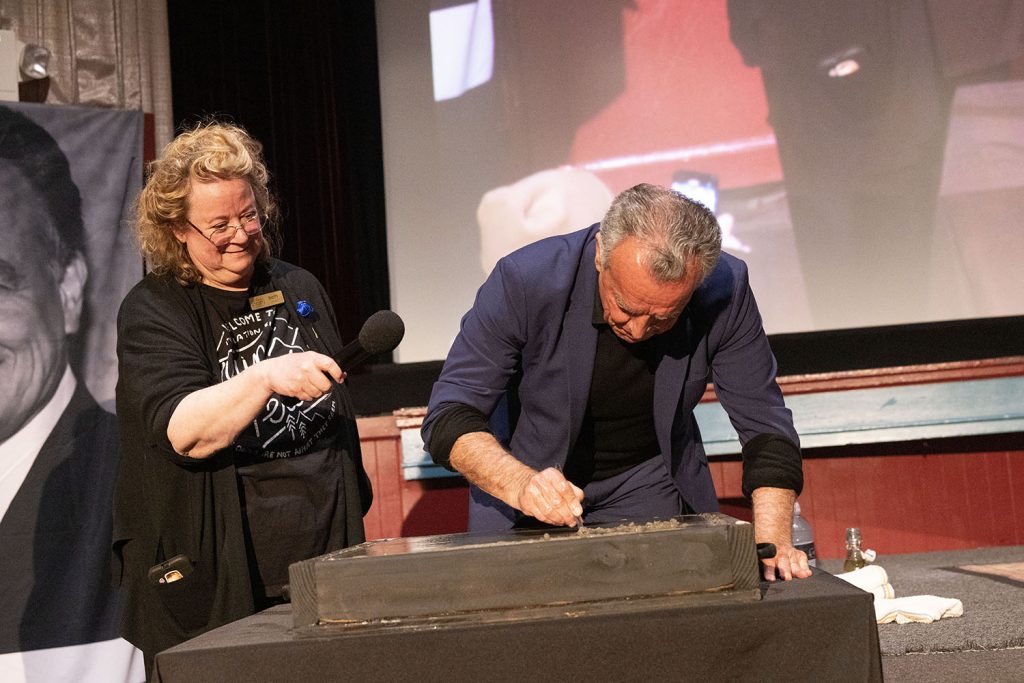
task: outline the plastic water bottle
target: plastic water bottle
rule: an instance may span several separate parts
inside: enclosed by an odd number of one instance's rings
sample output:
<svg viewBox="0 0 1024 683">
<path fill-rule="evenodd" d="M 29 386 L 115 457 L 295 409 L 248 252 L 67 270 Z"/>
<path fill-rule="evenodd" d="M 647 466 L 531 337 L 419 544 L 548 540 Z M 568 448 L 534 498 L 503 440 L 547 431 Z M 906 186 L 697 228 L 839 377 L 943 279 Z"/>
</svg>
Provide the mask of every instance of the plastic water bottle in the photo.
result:
<svg viewBox="0 0 1024 683">
<path fill-rule="evenodd" d="M 816 566 L 816 552 L 811 525 L 802 517 L 799 502 L 795 502 L 794 505 L 792 531 L 792 542 L 794 547 L 805 552 L 810 566 Z"/>
</svg>

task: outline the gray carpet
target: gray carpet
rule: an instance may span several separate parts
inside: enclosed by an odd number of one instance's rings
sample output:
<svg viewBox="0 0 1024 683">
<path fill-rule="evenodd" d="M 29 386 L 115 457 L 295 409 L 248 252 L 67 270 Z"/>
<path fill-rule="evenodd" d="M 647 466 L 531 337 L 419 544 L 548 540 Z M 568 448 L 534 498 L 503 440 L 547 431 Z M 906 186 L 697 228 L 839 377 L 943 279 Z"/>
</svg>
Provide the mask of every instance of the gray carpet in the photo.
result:
<svg viewBox="0 0 1024 683">
<path fill-rule="evenodd" d="M 929 624 L 883 624 L 878 626 L 884 673 L 887 680 L 947 680 L 1024 681 L 1024 583 L 995 576 L 966 573 L 958 568 L 967 565 L 1024 562 L 1024 545 L 959 551 L 880 556 L 874 562 L 885 569 L 897 597 L 927 594 L 960 599 L 965 607 L 963 617 L 943 619 Z M 841 561 L 826 560 L 819 563 L 820 567 L 833 573 L 841 572 Z"/>
</svg>

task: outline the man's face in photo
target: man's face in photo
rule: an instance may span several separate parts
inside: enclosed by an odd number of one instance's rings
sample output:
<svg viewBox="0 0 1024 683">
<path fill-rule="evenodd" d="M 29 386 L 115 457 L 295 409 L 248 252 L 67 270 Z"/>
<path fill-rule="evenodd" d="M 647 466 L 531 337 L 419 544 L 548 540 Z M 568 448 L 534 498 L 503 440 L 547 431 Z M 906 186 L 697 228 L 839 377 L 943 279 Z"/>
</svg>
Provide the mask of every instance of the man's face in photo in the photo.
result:
<svg viewBox="0 0 1024 683">
<path fill-rule="evenodd" d="M 0 442 L 12 436 L 46 404 L 59 383 L 66 365 L 66 335 L 77 331 L 81 308 L 85 269 L 83 258 L 79 254 L 66 266 L 60 265 L 57 244 L 57 233 L 44 203 L 20 171 L 10 163 L 0 160 L 0 382 L 5 394 L 0 405 Z"/>
</svg>

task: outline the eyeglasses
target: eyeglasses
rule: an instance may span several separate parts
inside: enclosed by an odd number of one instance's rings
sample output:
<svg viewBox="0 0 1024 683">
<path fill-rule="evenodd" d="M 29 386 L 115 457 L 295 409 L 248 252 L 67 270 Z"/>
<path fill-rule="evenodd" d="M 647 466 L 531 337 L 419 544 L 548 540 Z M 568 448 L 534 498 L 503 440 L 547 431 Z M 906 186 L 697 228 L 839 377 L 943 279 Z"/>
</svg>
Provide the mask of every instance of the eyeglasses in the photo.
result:
<svg viewBox="0 0 1024 683">
<path fill-rule="evenodd" d="M 257 235 L 263 230 L 264 220 L 257 211 L 253 210 L 239 217 L 240 225 L 221 224 L 211 228 L 209 235 L 186 218 L 188 224 L 217 248 L 222 248 L 228 245 L 240 229 L 244 231 L 250 237 Z"/>
</svg>

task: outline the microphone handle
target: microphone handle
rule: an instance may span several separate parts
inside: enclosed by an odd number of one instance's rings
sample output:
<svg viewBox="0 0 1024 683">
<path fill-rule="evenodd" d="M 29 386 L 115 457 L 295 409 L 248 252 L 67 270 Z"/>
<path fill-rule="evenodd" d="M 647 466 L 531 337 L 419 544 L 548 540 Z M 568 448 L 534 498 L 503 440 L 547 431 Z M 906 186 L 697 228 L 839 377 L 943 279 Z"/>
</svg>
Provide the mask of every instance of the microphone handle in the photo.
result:
<svg viewBox="0 0 1024 683">
<path fill-rule="evenodd" d="M 335 360 L 344 372 L 348 372 L 372 357 L 372 354 L 366 351 L 357 339 L 344 346 L 340 352 L 335 356 Z"/>
</svg>

